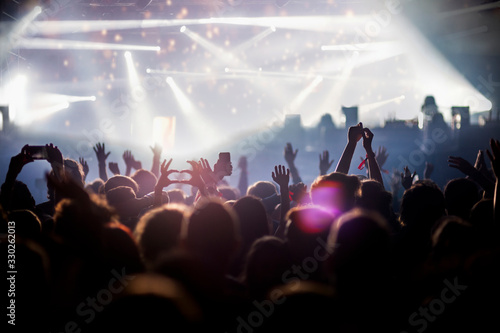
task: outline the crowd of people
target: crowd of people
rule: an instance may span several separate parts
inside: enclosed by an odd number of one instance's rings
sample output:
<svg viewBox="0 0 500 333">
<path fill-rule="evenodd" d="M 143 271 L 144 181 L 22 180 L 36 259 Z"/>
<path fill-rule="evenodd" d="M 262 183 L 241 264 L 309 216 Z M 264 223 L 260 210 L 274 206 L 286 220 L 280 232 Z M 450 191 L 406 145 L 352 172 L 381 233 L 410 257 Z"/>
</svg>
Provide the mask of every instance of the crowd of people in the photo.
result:
<svg viewBox="0 0 500 333">
<path fill-rule="evenodd" d="M 0 195 L 2 247 L 6 257 L 15 234 L 15 256 L 9 257 L 10 271 L 15 266 L 15 314 L 3 320 L 15 320 L 9 325 L 27 332 L 191 331 L 228 332 L 410 332 L 489 331 L 496 323 L 499 274 L 497 268 L 500 248 L 497 237 L 499 219 L 500 142 L 491 138 L 489 151 L 479 151 L 475 166 L 458 156 L 442 162 L 463 172 L 463 177 L 452 179 L 442 189 L 432 181 L 432 164 L 419 181 L 408 167 L 394 176 L 390 184 L 384 184 L 380 169 L 389 154 L 384 147 L 372 149 L 373 133 L 359 124 L 348 128 L 346 145 L 334 170 L 327 150 L 320 155 L 318 177 L 310 184 L 303 184 L 295 161 L 297 151 L 287 142 L 268 178 L 249 184 L 247 159 L 242 155 L 236 164 L 240 172 L 238 187 L 230 186 L 224 178 L 234 172 L 231 162 L 220 159 L 212 167 L 205 158 L 189 162 L 190 169 L 171 170 L 171 159 L 163 159 L 161 146 L 152 147 L 152 164 L 149 170 L 127 150 L 123 155 L 127 170 L 122 174 L 116 163 L 108 163 L 105 143 L 96 143 L 94 150 L 98 161 L 99 179 L 87 180 L 90 165 L 83 159 L 75 160 L 63 156 L 56 146 L 47 143 L 44 157 L 53 167 L 47 175 L 47 202 L 36 203 L 28 187 L 17 178 L 24 165 L 34 161 L 33 150 L 26 146 L 11 161 Z M 366 177 L 349 173 L 354 152 L 359 143 L 366 150 Z M 178 185 L 188 186 L 192 191 L 186 192 Z"/>
</svg>

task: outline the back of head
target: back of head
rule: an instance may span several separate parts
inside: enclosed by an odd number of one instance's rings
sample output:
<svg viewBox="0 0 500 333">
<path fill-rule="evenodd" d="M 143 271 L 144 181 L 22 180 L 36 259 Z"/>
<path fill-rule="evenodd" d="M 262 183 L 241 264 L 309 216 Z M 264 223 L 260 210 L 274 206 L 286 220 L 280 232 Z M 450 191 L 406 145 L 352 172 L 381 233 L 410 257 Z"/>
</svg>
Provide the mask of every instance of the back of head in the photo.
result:
<svg viewBox="0 0 500 333">
<path fill-rule="evenodd" d="M 232 187 L 228 186 L 223 186 L 218 188 L 218 191 L 222 194 L 222 198 L 225 200 L 234 200 L 238 199 L 239 195 L 239 191 L 236 189 Z"/>
<path fill-rule="evenodd" d="M 233 208 L 238 216 L 243 247 L 249 247 L 254 240 L 265 235 L 269 235 L 271 231 L 271 227 L 268 222 L 266 211 L 260 199 L 250 196 L 245 196 L 235 201 Z"/>
<path fill-rule="evenodd" d="M 420 230 L 425 231 L 430 231 L 436 221 L 445 215 L 445 201 L 443 193 L 436 184 L 431 185 L 428 183 L 420 183 L 414 185 L 405 191 L 401 201 L 400 218 L 402 223 L 406 226 L 411 227 L 415 227 Z"/>
<path fill-rule="evenodd" d="M 114 175 L 107 180 L 104 185 L 104 192 L 106 193 L 112 189 L 117 187 L 120 186 L 126 186 L 130 187 L 133 191 L 136 196 L 138 191 L 138 186 L 137 182 L 130 177 L 122 175 Z"/>
<path fill-rule="evenodd" d="M 377 268 L 384 269 L 378 265 L 386 262 L 390 247 L 390 232 L 387 223 L 381 215 L 373 211 L 369 211 L 357 208 L 341 216 L 331 229 L 328 238 L 328 246 L 332 254 L 330 261 L 330 268 L 335 274 L 344 273 L 351 275 L 361 271 L 372 271 Z"/>
<path fill-rule="evenodd" d="M 470 217 L 470 222 L 473 226 L 486 232 L 491 231 L 494 226 L 495 226 L 494 222 L 493 207 L 493 198 L 484 198 L 480 200 L 472 207 Z"/>
<path fill-rule="evenodd" d="M 184 207 L 169 204 L 149 211 L 141 217 L 135 229 L 134 233 L 138 243 L 141 254 L 147 263 L 153 263 L 158 259 L 161 254 L 177 247 L 179 242 L 180 234 L 184 211 Z"/>
<path fill-rule="evenodd" d="M 283 284 L 282 276 L 292 265 L 287 249 L 283 240 L 277 237 L 268 235 L 260 238 L 253 242 L 248 252 L 244 270 L 244 279 L 252 297 L 259 299 L 263 299 L 271 288 Z"/>
<path fill-rule="evenodd" d="M 69 158 L 64 158 L 64 166 L 65 172 L 67 172 L 75 182 L 83 188 L 85 186 L 84 177 L 84 173 L 81 164 L 74 160 Z"/>
<path fill-rule="evenodd" d="M 475 229 L 467 222 L 461 218 L 456 216 L 447 216 L 440 220 L 439 224 L 432 234 L 432 239 L 433 253 L 436 259 L 445 259 L 454 256 L 464 257 L 471 254 L 476 248 L 478 239 L 476 236 Z"/>
<path fill-rule="evenodd" d="M 186 196 L 185 192 L 181 189 L 172 189 L 167 191 L 168 196 L 169 200 L 169 203 L 174 203 L 185 204 L 186 202 Z"/>
<path fill-rule="evenodd" d="M 214 199 L 200 199 L 196 204 L 192 211 L 184 218 L 181 230 L 181 240 L 187 250 L 195 256 L 202 260 L 210 268 L 217 269 L 228 264 L 239 244 L 240 239 L 239 234 L 239 224 L 238 219 L 231 207 L 225 206 L 222 201 Z"/>
<path fill-rule="evenodd" d="M 15 221 L 15 233 L 16 237 L 32 239 L 38 238 L 41 233 L 41 221 L 32 211 L 25 209 L 19 210 L 13 210 L 8 213 L 8 221 Z"/>
<path fill-rule="evenodd" d="M 85 189 L 91 193 L 98 194 L 102 193 L 101 192 L 101 187 L 105 186 L 104 185 L 104 181 L 100 178 L 97 178 L 89 184 L 86 185 Z"/>
<path fill-rule="evenodd" d="M 268 181 L 259 181 L 251 185 L 247 190 L 247 195 L 250 195 L 255 196 L 262 199 L 266 198 L 278 193 L 278 191 L 276 187 L 272 182 Z"/>
<path fill-rule="evenodd" d="M 142 197 L 147 194 L 153 192 L 157 181 L 157 177 L 150 171 L 144 169 L 140 169 L 135 171 L 135 172 L 131 177 L 138 185 L 137 197 Z"/>
<path fill-rule="evenodd" d="M 449 181 L 446 185 L 444 191 L 445 202 L 448 215 L 452 215 L 457 216 L 463 219 L 468 220 L 470 216 L 470 212 L 473 206 L 481 199 L 479 189 L 475 182 L 469 179 L 463 178 L 457 178 Z"/>
<path fill-rule="evenodd" d="M 346 212 L 354 207 L 356 198 L 360 188 L 360 181 L 358 177 L 353 175 L 348 175 L 337 172 L 333 172 L 329 174 L 317 177 L 311 185 L 311 199 L 314 205 L 318 205 L 328 210 L 332 213 L 336 215 Z"/>
<path fill-rule="evenodd" d="M 19 180 L 15 180 L 14 183 L 13 189 L 11 193 L 11 199 L 10 197 L 11 204 L 10 209 L 13 210 L 26 209 L 33 210 L 35 207 L 35 201 L 27 185 Z"/>
<path fill-rule="evenodd" d="M 109 204 L 114 207 L 116 207 L 123 203 L 124 203 L 129 200 L 136 198 L 135 194 L 132 188 L 131 188 L 127 186 L 118 186 L 114 188 L 113 188 L 106 192 L 106 199 Z"/>
<path fill-rule="evenodd" d="M 319 251 L 324 251 L 323 245 L 326 244 L 328 235 L 335 218 L 330 212 L 318 206 L 299 206 L 291 209 L 287 214 L 287 223 L 285 231 L 285 237 L 293 262 L 300 264 L 305 258 L 318 255 Z"/>
</svg>

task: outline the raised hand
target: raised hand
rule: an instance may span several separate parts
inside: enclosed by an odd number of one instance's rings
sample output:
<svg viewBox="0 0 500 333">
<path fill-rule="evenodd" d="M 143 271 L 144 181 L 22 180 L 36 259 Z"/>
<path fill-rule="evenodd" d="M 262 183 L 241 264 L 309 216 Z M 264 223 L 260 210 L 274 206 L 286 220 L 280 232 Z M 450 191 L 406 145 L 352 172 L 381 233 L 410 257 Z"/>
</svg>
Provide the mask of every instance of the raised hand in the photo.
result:
<svg viewBox="0 0 500 333">
<path fill-rule="evenodd" d="M 51 143 L 47 145 L 45 145 L 47 153 L 47 160 L 51 165 L 53 170 L 56 177 L 61 177 L 64 171 L 63 158 L 63 156 L 61 152 L 58 148 L 59 147 L 55 146 Z"/>
<path fill-rule="evenodd" d="M 492 139 L 490 139 L 490 144 L 491 152 L 487 149 L 487 154 L 490 160 L 492 170 L 496 178 L 494 190 L 493 201 L 493 205 L 494 221 L 497 226 L 500 222 L 500 141 Z"/>
<path fill-rule="evenodd" d="M 290 208 L 290 203 L 289 190 L 288 185 L 290 177 L 290 170 L 288 169 L 285 170 L 285 166 L 281 165 L 274 166 L 274 172 L 272 172 L 272 178 L 280 187 L 280 222 L 278 227 L 276 230 L 275 235 L 279 237 L 283 237 L 285 228 L 286 220 L 286 215 Z"/>
<path fill-rule="evenodd" d="M 387 160 L 389 155 L 388 155 L 386 147 L 382 146 L 379 146 L 378 151 L 377 149 L 376 155 L 375 157 L 380 168 L 381 169 L 382 169 Z"/>
<path fill-rule="evenodd" d="M 348 142 L 356 143 L 357 142 L 364 136 L 363 126 L 361 122 L 354 126 L 349 127 L 348 132 Z"/>
<path fill-rule="evenodd" d="M 150 148 L 153 153 L 153 157 L 156 158 L 160 159 L 162 151 L 162 146 L 157 143 L 156 142 L 154 146 L 150 146 Z"/>
<path fill-rule="evenodd" d="M 328 150 L 324 150 L 322 154 L 319 155 L 319 163 L 320 175 L 325 175 L 333 164 L 334 160 L 329 161 L 329 154 Z"/>
<path fill-rule="evenodd" d="M 363 146 L 368 155 L 368 153 L 372 153 L 373 155 L 372 143 L 374 135 L 373 134 L 369 128 L 363 128 L 362 130 Z"/>
<path fill-rule="evenodd" d="M 395 194 L 397 194 L 402 184 L 401 179 L 402 179 L 401 176 L 400 172 L 396 169 L 394 169 L 391 175 L 390 181 L 390 185 L 391 191 L 395 198 Z"/>
<path fill-rule="evenodd" d="M 434 169 L 434 165 L 433 164 L 426 161 L 425 164 L 424 175 L 424 179 L 431 179 L 431 175 Z"/>
<path fill-rule="evenodd" d="M 485 160 L 485 155 L 482 150 L 479 150 L 477 156 L 476 155 L 476 160 L 474 166 L 474 168 L 480 172 L 486 177 L 489 179 L 492 179 L 492 176 L 489 170 Z"/>
<path fill-rule="evenodd" d="M 84 175 L 84 181 L 85 181 L 89 172 L 89 167 L 87 161 L 82 157 L 80 157 L 79 160 L 79 162 L 82 167 L 82 168 Z"/>
<path fill-rule="evenodd" d="M 190 175 L 191 175 L 191 179 L 179 181 L 182 183 L 190 185 L 194 187 L 199 188 L 198 189 L 202 195 L 208 195 L 208 192 L 206 188 L 206 185 L 202 178 L 201 173 L 201 166 L 195 161 L 186 161 L 191 165 L 192 169 L 192 170 L 185 169 L 180 171 L 182 173 L 186 173 Z"/>
<path fill-rule="evenodd" d="M 155 146 L 149 146 L 153 153 L 153 159 L 152 163 L 151 172 L 158 178 L 160 175 L 160 162 L 162 150 L 162 146 L 155 142 Z"/>
<path fill-rule="evenodd" d="M 177 170 L 169 170 L 170 164 L 171 166 L 172 159 L 170 159 L 167 163 L 166 158 L 161 165 L 160 169 L 161 173 L 161 174 L 157 182 L 156 186 L 159 187 L 163 188 L 168 186 L 178 181 L 174 180 L 170 180 L 169 177 L 172 173 L 179 173 L 179 171 Z"/>
<path fill-rule="evenodd" d="M 284 158 L 287 163 L 291 173 L 293 183 L 297 183 L 302 182 L 302 180 L 299 174 L 298 170 L 295 165 L 294 162 L 298 152 L 298 149 L 293 150 L 292 144 L 288 142 L 285 147 L 284 150 Z"/>
<path fill-rule="evenodd" d="M 198 163 L 200 173 L 203 180 L 206 185 L 215 186 L 217 183 L 222 177 L 218 178 L 214 171 L 212 171 L 212 170 L 209 163 L 206 159 L 201 158 L 199 162 Z"/>
<path fill-rule="evenodd" d="M 99 177 L 105 182 L 106 182 L 108 178 L 106 168 L 106 160 L 110 154 L 110 152 L 106 153 L 104 143 L 97 143 L 93 148 L 96 155 L 98 161 L 99 173 Z"/>
<path fill-rule="evenodd" d="M 274 169 L 276 170 L 272 173 L 272 178 L 280 187 L 280 188 L 284 187 L 288 188 L 288 185 L 290 177 L 290 170 L 288 169 L 287 168 L 285 172 L 285 166 L 281 165 L 277 165 Z"/>
<path fill-rule="evenodd" d="M 25 145 L 22 149 L 20 153 L 12 157 L 10 161 L 9 167 L 8 174 L 11 174 L 15 178 L 21 171 L 24 166 L 25 165 L 34 161 L 34 159 L 28 154 L 25 151 L 28 146 L 29 145 Z"/>
<path fill-rule="evenodd" d="M 114 162 L 110 162 L 109 161 L 108 166 L 111 172 L 115 175 L 120 175 L 120 171 L 119 168 L 118 163 Z"/>
<path fill-rule="evenodd" d="M 298 184 L 293 184 L 289 185 L 289 193 L 291 197 L 291 199 L 297 203 L 304 203 L 304 200 L 307 196 L 307 187 L 308 186 L 303 183 L 296 183 Z"/>
<path fill-rule="evenodd" d="M 105 150 L 105 144 L 103 143 L 97 143 L 93 148 L 97 158 L 99 164 L 105 164 L 106 159 L 107 159 L 111 152 L 106 153 Z"/>
<path fill-rule="evenodd" d="M 130 174 L 132 169 L 138 170 L 142 168 L 142 165 L 140 161 L 135 160 L 130 150 L 125 150 L 122 156 L 126 166 L 126 174 L 124 175 L 129 176 Z"/>
<path fill-rule="evenodd" d="M 491 153 L 488 149 L 487 154 L 490 160 L 492 170 L 497 180 L 497 183 L 500 179 L 500 142 L 497 140 L 491 139 L 490 142 Z"/>
<path fill-rule="evenodd" d="M 298 152 L 298 148 L 294 151 L 291 143 L 287 143 L 284 149 L 284 156 L 285 160 L 288 164 L 288 165 L 292 164 L 293 165 Z"/>
<path fill-rule="evenodd" d="M 449 156 L 448 161 L 448 165 L 453 168 L 455 168 L 459 170 L 463 173 L 468 176 L 472 176 L 477 171 L 471 163 L 460 157 Z"/>
<path fill-rule="evenodd" d="M 348 174 L 353 155 L 358 141 L 364 136 L 364 132 L 362 123 L 361 122 L 354 126 L 349 127 L 347 136 L 348 138 L 347 143 L 340 158 L 335 171 L 344 174 Z"/>
<path fill-rule="evenodd" d="M 416 171 L 412 172 L 414 173 L 412 175 L 408 167 L 409 166 L 405 166 L 404 168 L 404 172 L 403 172 L 400 174 L 401 178 L 401 183 L 404 188 L 407 189 L 411 187 L 413 183 L 414 178 L 416 175 Z"/>
<path fill-rule="evenodd" d="M 45 145 L 47 153 L 47 161 L 51 164 L 57 163 L 62 165 L 63 163 L 63 156 L 61 152 L 58 148 L 59 147 L 55 146 L 51 143 L 46 145 Z"/>
</svg>

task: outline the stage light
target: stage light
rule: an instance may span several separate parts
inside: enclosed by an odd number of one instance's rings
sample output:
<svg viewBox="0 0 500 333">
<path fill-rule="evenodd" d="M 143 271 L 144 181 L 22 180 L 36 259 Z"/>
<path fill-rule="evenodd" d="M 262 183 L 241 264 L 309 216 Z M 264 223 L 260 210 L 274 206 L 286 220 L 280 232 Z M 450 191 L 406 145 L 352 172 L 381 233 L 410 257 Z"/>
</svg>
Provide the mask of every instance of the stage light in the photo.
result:
<svg viewBox="0 0 500 333">
<path fill-rule="evenodd" d="M 185 25 L 183 25 L 182 27 L 181 25 L 180 32 L 183 33 L 187 30 L 185 29 L 187 29 Z"/>
<path fill-rule="evenodd" d="M 124 54 L 124 57 L 127 58 L 131 58 L 131 52 L 130 51 L 126 51 Z"/>
<path fill-rule="evenodd" d="M 123 50 L 146 51 L 160 51 L 162 47 L 158 46 L 128 45 L 122 44 L 105 43 L 84 41 L 56 39 L 42 38 L 22 38 L 17 45 L 18 48 L 29 49 L 66 50 L 72 49 L 73 50 Z"/>
</svg>

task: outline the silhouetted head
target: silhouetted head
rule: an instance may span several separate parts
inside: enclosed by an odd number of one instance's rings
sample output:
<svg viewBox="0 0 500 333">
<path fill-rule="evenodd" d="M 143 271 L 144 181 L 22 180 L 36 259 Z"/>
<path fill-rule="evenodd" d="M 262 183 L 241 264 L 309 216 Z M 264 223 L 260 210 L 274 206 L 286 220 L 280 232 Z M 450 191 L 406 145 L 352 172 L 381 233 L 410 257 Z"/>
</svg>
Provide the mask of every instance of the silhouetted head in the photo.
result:
<svg viewBox="0 0 500 333">
<path fill-rule="evenodd" d="M 90 191 L 90 193 L 99 194 L 100 194 L 104 191 L 101 192 L 101 187 L 103 188 L 104 186 L 104 181 L 100 178 L 98 178 L 85 186 L 87 187 L 85 187 L 87 191 Z"/>
<path fill-rule="evenodd" d="M 229 207 L 225 206 L 221 200 L 213 199 L 200 199 L 196 204 L 192 212 L 186 215 L 183 221 L 181 232 L 181 242 L 185 248 L 207 266 L 208 269 L 220 272 L 226 269 L 229 262 L 232 258 L 240 243 L 240 235 L 238 218 L 234 211 Z"/>
<path fill-rule="evenodd" d="M 474 181 L 464 178 L 457 178 L 451 180 L 445 185 L 444 192 L 446 207 L 448 215 L 454 215 L 466 220 L 469 220 L 471 209 L 481 198 L 478 186 Z"/>
<path fill-rule="evenodd" d="M 324 245 L 327 241 L 328 235 L 331 227 L 334 222 L 335 218 L 333 214 L 319 206 L 309 206 L 301 206 L 290 209 L 286 216 L 286 221 L 285 238 L 293 262 L 300 265 L 305 258 L 317 256 L 323 257 L 326 256 Z"/>
<path fill-rule="evenodd" d="M 459 217 L 455 216 L 447 216 L 438 221 L 437 226 L 432 235 L 433 256 L 440 259 L 455 257 L 464 257 L 471 254 L 477 248 L 478 242 L 476 231 L 470 223 Z"/>
<path fill-rule="evenodd" d="M 435 106 L 436 104 L 436 102 L 434 96 L 430 95 L 429 95 L 425 97 L 424 102 L 422 106 L 422 108 L 424 108 L 430 106 Z"/>
<path fill-rule="evenodd" d="M 185 192 L 181 189 L 170 189 L 172 190 L 168 190 L 167 192 L 169 199 L 169 203 L 176 203 L 185 204 L 186 202 L 186 196 Z"/>
<path fill-rule="evenodd" d="M 147 264 L 152 264 L 158 259 L 161 254 L 177 247 L 179 243 L 181 228 L 185 206 L 171 205 L 165 205 L 158 208 L 153 209 L 149 211 L 141 217 L 135 229 L 134 233 L 142 256 Z"/>
<path fill-rule="evenodd" d="M 470 217 L 470 223 L 474 226 L 482 230 L 486 231 L 490 230 L 494 227 L 493 200 L 492 198 L 485 198 L 480 200 L 472 207 Z"/>
<path fill-rule="evenodd" d="M 149 193 L 153 192 L 157 181 L 157 177 L 150 171 L 143 169 L 139 169 L 134 172 L 131 177 L 138 185 L 137 197 L 140 198 Z"/>
<path fill-rule="evenodd" d="M 265 209 L 260 199 L 250 196 L 244 196 L 236 201 L 233 208 L 237 215 L 239 220 L 240 232 L 242 240 L 242 248 L 247 249 L 253 241 L 265 235 L 269 235 L 272 229 L 269 223 Z"/>
<path fill-rule="evenodd" d="M 328 238 L 328 247 L 331 254 L 329 261 L 329 270 L 335 274 L 345 274 L 348 276 L 354 276 L 358 272 L 368 272 L 375 273 L 374 270 L 379 269 L 383 269 L 382 265 L 386 263 L 390 248 L 390 230 L 384 218 L 378 213 L 357 208 L 341 216 L 336 222 L 331 229 Z M 364 279 L 369 278 L 369 276 L 358 276 L 358 278 Z"/>
<path fill-rule="evenodd" d="M 130 177 L 122 175 L 114 175 L 105 182 L 104 187 L 104 192 L 106 193 L 112 189 L 117 187 L 120 186 L 127 186 L 131 188 L 136 196 L 139 188 L 137 182 Z"/>
<path fill-rule="evenodd" d="M 276 187 L 272 182 L 268 181 L 257 181 L 257 182 L 250 186 L 247 190 L 247 195 L 249 195 L 257 197 L 263 199 L 267 197 L 269 197 L 275 194 L 278 194 L 278 191 Z"/>
<path fill-rule="evenodd" d="M 121 204 L 129 200 L 134 199 L 136 198 L 135 194 L 132 188 L 131 188 L 127 186 L 118 186 L 114 188 L 113 188 L 106 192 L 106 199 L 109 204 L 114 207 L 116 207 Z"/>
<path fill-rule="evenodd" d="M 405 191 L 401 200 L 400 219 L 404 226 L 413 227 L 422 230 L 426 230 L 430 231 L 436 221 L 445 215 L 445 201 L 443 193 L 436 184 L 431 185 L 428 183 L 420 183 L 414 185 Z"/>
<path fill-rule="evenodd" d="M 317 177 L 312 184 L 310 192 L 312 203 L 320 206 L 326 209 L 335 215 L 339 215 L 353 208 L 355 204 L 356 197 L 359 193 L 360 185 L 360 181 L 358 177 L 353 175 L 348 175 L 337 172 L 333 172 L 329 174 Z"/>
<path fill-rule="evenodd" d="M 26 209 L 19 210 L 13 210 L 8 213 L 8 221 L 15 221 L 15 233 L 16 237 L 32 239 L 38 238 L 41 233 L 41 222 L 37 216 L 31 211 Z"/>
<path fill-rule="evenodd" d="M 36 204 L 34 199 L 27 185 L 19 180 L 15 180 L 13 185 L 13 189 L 11 193 L 11 204 L 10 209 L 13 210 L 23 209 L 34 210 Z"/>
<path fill-rule="evenodd" d="M 356 206 L 364 209 L 376 211 L 384 217 L 388 222 L 393 232 L 399 231 L 396 213 L 393 212 L 392 205 L 393 198 L 391 193 L 386 190 L 382 184 L 377 181 L 370 179 L 368 179 L 361 182 L 360 194 L 356 201 Z"/>
<path fill-rule="evenodd" d="M 229 186 L 222 186 L 224 187 L 219 187 L 218 190 L 222 195 L 222 199 L 227 200 L 234 200 L 238 199 L 239 195 L 239 191 L 236 189 Z"/>
<path fill-rule="evenodd" d="M 283 284 L 283 273 L 290 269 L 292 265 L 285 242 L 281 239 L 274 236 L 268 235 L 260 238 L 253 242 L 247 254 L 244 271 L 244 280 L 249 290 L 251 297 L 259 299 L 265 299 L 266 295 L 272 288 Z"/>
</svg>

